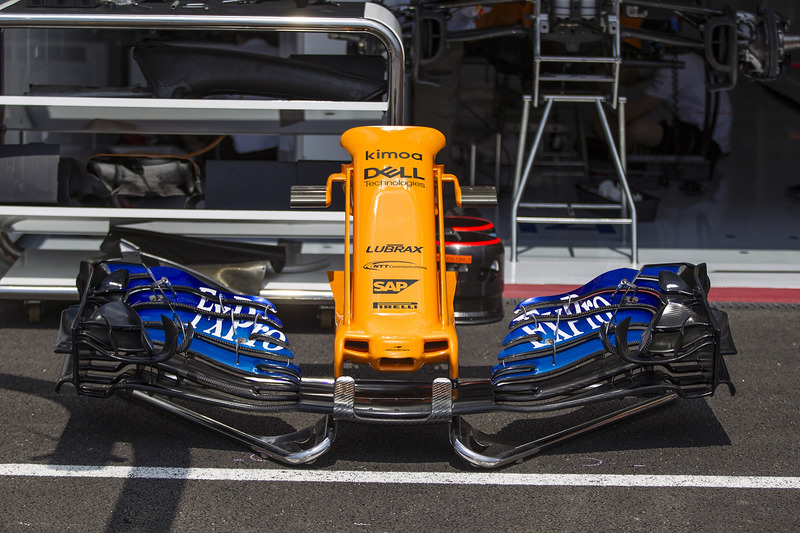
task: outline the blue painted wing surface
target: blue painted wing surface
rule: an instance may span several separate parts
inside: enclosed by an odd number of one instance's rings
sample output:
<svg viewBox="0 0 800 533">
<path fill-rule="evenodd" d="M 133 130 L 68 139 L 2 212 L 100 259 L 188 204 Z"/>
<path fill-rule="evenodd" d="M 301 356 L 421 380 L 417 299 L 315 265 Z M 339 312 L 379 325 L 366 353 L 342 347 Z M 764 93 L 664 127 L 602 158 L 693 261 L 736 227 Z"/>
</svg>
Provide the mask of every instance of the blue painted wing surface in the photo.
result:
<svg viewBox="0 0 800 533">
<path fill-rule="evenodd" d="M 636 365 L 669 364 L 708 356 L 708 348 L 713 346 L 714 330 L 705 296 L 708 288 L 704 267 L 680 263 L 663 265 L 647 265 L 638 270 L 623 268 L 604 273 L 583 286 L 562 294 L 529 298 L 518 305 L 498 357 L 499 363 L 491 369 L 492 384 L 498 388 L 532 379 L 540 381 L 550 375 L 562 374 L 582 365 L 603 376 L 608 368 L 630 369 Z"/>
<path fill-rule="evenodd" d="M 193 333 L 188 350 L 193 356 L 208 360 L 228 368 L 255 376 L 288 379 L 299 383 L 300 367 L 290 362 L 294 357 L 280 321 L 274 314 L 275 308 L 268 300 L 258 296 L 231 293 L 213 286 L 178 268 L 170 267 L 146 267 L 142 264 L 114 262 L 103 265 L 110 273 L 126 269 L 129 280 L 125 294 L 125 303 L 138 313 L 152 339 L 157 342 L 164 342 L 164 331 L 161 325 L 162 316 L 179 323 L 185 328 L 191 326 Z"/>
</svg>

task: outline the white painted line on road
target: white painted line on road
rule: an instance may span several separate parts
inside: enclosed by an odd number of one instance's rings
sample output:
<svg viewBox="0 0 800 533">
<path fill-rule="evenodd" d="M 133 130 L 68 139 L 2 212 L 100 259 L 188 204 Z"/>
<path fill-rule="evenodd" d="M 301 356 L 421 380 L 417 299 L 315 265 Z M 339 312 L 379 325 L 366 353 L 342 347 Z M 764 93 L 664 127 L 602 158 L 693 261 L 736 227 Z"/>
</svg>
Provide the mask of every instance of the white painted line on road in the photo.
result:
<svg viewBox="0 0 800 533">
<path fill-rule="evenodd" d="M 749 489 L 800 489 L 800 477 L 760 476 L 642 475 L 522 474 L 487 472 L 475 473 L 371 471 L 351 471 L 264 469 L 187 468 L 24 464 L 0 464 L 0 476 L 65 477 L 148 479 L 222 481 L 310 482 L 323 483 L 476 485 L 634 487 L 683 487 Z"/>
</svg>

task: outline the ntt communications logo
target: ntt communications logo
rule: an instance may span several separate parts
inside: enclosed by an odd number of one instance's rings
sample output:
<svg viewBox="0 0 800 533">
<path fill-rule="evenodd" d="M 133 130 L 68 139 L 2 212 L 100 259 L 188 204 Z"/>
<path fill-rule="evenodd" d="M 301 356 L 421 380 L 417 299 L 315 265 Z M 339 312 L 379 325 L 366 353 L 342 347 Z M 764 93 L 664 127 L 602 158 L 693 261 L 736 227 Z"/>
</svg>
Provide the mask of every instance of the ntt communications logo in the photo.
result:
<svg viewBox="0 0 800 533">
<path fill-rule="evenodd" d="M 370 270 L 406 269 L 412 269 L 427 270 L 427 266 L 419 265 L 410 261 L 388 260 L 386 261 L 375 261 L 363 265 L 363 269 Z"/>
</svg>

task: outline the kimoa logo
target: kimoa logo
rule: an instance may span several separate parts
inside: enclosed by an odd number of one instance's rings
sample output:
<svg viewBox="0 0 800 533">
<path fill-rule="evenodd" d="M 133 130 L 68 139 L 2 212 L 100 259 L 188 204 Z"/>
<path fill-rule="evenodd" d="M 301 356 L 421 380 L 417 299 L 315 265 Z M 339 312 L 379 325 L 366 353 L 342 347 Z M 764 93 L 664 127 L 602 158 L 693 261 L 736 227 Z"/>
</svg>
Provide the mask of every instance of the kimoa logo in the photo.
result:
<svg viewBox="0 0 800 533">
<path fill-rule="evenodd" d="M 405 279 L 375 279 L 373 282 L 373 294 L 397 294 L 401 292 L 418 281 L 419 280 Z"/>
<path fill-rule="evenodd" d="M 377 261 L 365 264 L 362 268 L 369 270 L 381 270 L 397 268 L 398 269 L 419 269 L 426 270 L 427 267 L 408 261 L 390 261 Z"/>
<path fill-rule="evenodd" d="M 365 151 L 365 160 L 390 159 L 410 159 L 420 161 L 422 161 L 422 154 L 418 153 L 387 151 L 376 150 L 372 152 L 368 151 Z"/>
<path fill-rule="evenodd" d="M 411 167 L 411 174 L 407 173 L 406 167 L 401 167 L 397 168 L 389 166 L 384 168 L 371 167 L 364 170 L 364 179 L 367 180 L 379 177 L 391 179 L 397 178 L 402 179 L 423 180 L 425 179 L 419 176 L 416 167 Z"/>
<path fill-rule="evenodd" d="M 408 246 L 400 244 L 389 244 L 385 245 L 377 245 L 373 246 L 371 245 L 366 248 L 366 253 L 422 253 L 422 246 L 418 246 L 410 245 Z"/>
</svg>

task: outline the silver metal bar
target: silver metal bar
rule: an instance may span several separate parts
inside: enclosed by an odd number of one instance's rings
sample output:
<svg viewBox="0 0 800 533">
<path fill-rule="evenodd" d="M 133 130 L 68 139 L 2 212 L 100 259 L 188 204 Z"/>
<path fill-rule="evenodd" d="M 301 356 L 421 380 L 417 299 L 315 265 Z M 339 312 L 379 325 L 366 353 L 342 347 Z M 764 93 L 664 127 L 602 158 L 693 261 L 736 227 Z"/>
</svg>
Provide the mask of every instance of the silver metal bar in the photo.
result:
<svg viewBox="0 0 800 533">
<path fill-rule="evenodd" d="M 549 75 L 539 77 L 541 82 L 574 82 L 597 83 L 611 83 L 615 81 L 615 77 L 610 77 L 598 75 L 582 74 L 584 75 L 572 74 L 574 75 L 566 74 L 547 74 Z"/>
<path fill-rule="evenodd" d="M 314 425 L 285 435 L 275 436 L 257 436 L 237 429 L 195 411 L 161 398 L 156 397 L 141 391 L 130 391 L 132 397 L 211 430 L 215 431 L 275 460 L 287 464 L 293 465 L 310 463 L 329 450 L 335 438 L 336 428 L 332 419 L 327 415 Z"/>
<path fill-rule="evenodd" d="M 546 217 L 518 217 L 517 220 L 524 223 L 541 223 L 560 224 L 593 225 L 600 224 L 623 225 L 628 225 L 632 223 L 632 219 L 628 218 L 602 218 L 598 217 L 590 218 L 564 217 Z"/>
<path fill-rule="evenodd" d="M 546 14 L 542 16 L 541 9 L 541 2 L 535 2 L 534 13 L 534 20 L 535 28 L 533 49 L 533 105 L 538 108 L 539 100 L 539 85 L 541 61 L 541 35 L 543 26 L 549 29 L 549 21 Z"/>
<path fill-rule="evenodd" d="M 461 187 L 461 206 L 466 207 L 477 207 L 482 206 L 493 207 L 497 205 L 497 196 L 496 189 L 492 186 L 467 186 L 465 187 Z"/>
<path fill-rule="evenodd" d="M 502 152 L 502 132 L 497 132 L 495 136 L 495 165 L 494 169 L 495 183 L 495 187 L 496 191 L 500 191 L 500 179 L 501 181 L 500 172 Z"/>
<path fill-rule="evenodd" d="M 521 182 L 515 191 L 511 211 L 511 253 L 510 262 L 517 262 L 517 247 L 518 233 L 517 216 L 522 197 L 529 178 L 534 159 L 540 143 L 548 119 L 554 102 L 554 98 L 548 98 L 542 115 L 526 165 L 521 177 Z"/>
<path fill-rule="evenodd" d="M 620 206 L 616 204 L 577 203 L 567 202 L 562 203 L 554 202 L 552 203 L 521 203 L 520 207 L 536 209 L 545 209 L 550 208 L 555 209 L 559 208 L 588 209 L 620 210 Z"/>
<path fill-rule="evenodd" d="M 542 98 L 545 100 L 555 100 L 561 103 L 592 103 L 601 102 L 607 99 L 607 97 L 595 95 L 546 95 Z"/>
<path fill-rule="evenodd" d="M 621 165 L 626 177 L 628 176 L 627 170 L 627 156 L 626 133 L 626 123 L 625 107 L 627 99 L 623 97 L 618 99 L 618 105 L 617 109 L 618 117 L 618 134 L 619 152 Z M 627 205 L 623 204 L 621 214 L 624 218 L 629 215 Z M 623 232 L 623 237 L 627 237 L 627 234 Z"/>
<path fill-rule="evenodd" d="M 499 132 L 489 133 L 472 141 L 470 145 L 470 185 L 474 186 L 476 181 L 477 167 L 477 149 L 478 145 L 493 137 L 495 140 L 494 148 L 495 152 L 495 161 L 494 165 L 495 169 L 495 187 L 499 189 L 499 182 L 500 160 L 502 134 Z"/>
<path fill-rule="evenodd" d="M 470 185 L 474 186 L 475 184 L 476 175 L 477 153 L 477 141 L 470 144 L 470 174 L 469 181 Z"/>
<path fill-rule="evenodd" d="M 611 103 L 612 108 L 617 109 L 619 94 L 619 85 L 621 65 L 621 52 L 622 48 L 621 31 L 620 4 L 620 0 L 616 0 L 613 7 L 614 11 L 613 24 L 611 20 L 608 21 L 609 31 L 613 31 L 613 54 L 615 61 L 613 69 L 614 73 L 613 76 L 614 78 Z"/>
<path fill-rule="evenodd" d="M 783 37 L 783 49 L 788 52 L 800 49 L 800 35 L 792 34 L 784 34 Z"/>
<path fill-rule="evenodd" d="M 580 436 L 592 431 L 670 403 L 679 397 L 674 393 L 666 393 L 660 396 L 636 404 L 524 444 L 515 444 L 476 430 L 461 417 L 454 417 L 451 423 L 450 440 L 455 452 L 461 457 L 473 465 L 486 468 L 494 468 L 520 461 L 570 439 Z"/>
<path fill-rule="evenodd" d="M 625 106 L 627 102 L 627 97 L 620 97 L 618 100 L 619 105 L 617 110 L 618 114 L 618 125 L 619 129 L 618 133 L 619 147 L 619 151 L 622 167 L 627 177 L 627 155 L 626 132 L 626 121 Z"/>
<path fill-rule="evenodd" d="M 290 207 L 295 208 L 322 208 L 327 207 L 327 187 L 324 185 L 292 185 L 290 192 Z"/>
<path fill-rule="evenodd" d="M 580 161 L 583 172 L 583 176 L 588 176 L 590 171 L 587 145 L 586 126 L 579 113 L 575 112 L 575 118 L 578 135 L 578 149 L 580 156 Z"/>
<path fill-rule="evenodd" d="M 541 62 L 577 63 L 616 63 L 619 59 L 616 57 L 603 57 L 581 56 L 541 56 Z"/>
<path fill-rule="evenodd" d="M 20 285 L 9 284 L 5 285 L 0 285 L 0 299 L 31 299 L 54 300 L 63 300 L 72 301 L 79 300 L 79 293 L 76 287 L 53 285 Z"/>
<path fill-rule="evenodd" d="M 527 141 L 527 131 L 530 113 L 531 99 L 531 95 L 524 95 L 522 99 L 522 111 L 519 134 L 517 155 L 515 165 L 513 186 L 512 187 L 512 196 L 515 195 L 519 187 L 522 170 L 522 162 L 524 157 L 526 141 Z"/>
<path fill-rule="evenodd" d="M 627 177 L 620 158 L 619 151 L 614 141 L 607 118 L 602 107 L 602 103 L 599 98 L 595 103 L 596 108 L 598 112 L 609 149 L 615 167 L 623 190 L 623 195 L 631 211 L 631 263 L 635 265 L 638 264 L 638 248 L 637 217 L 636 208 L 630 188 L 628 184 Z"/>
</svg>

